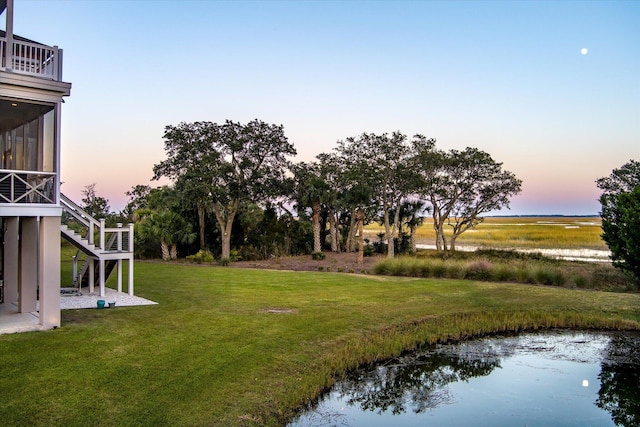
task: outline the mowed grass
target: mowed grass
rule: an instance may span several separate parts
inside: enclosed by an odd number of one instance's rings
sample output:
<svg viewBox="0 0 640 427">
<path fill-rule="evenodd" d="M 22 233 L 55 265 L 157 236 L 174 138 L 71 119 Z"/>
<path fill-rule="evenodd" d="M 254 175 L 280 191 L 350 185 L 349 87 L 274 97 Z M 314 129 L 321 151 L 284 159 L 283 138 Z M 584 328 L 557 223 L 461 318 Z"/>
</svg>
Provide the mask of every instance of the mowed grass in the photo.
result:
<svg viewBox="0 0 640 427">
<path fill-rule="evenodd" d="M 487 248 L 506 248 L 513 249 L 517 248 L 564 249 L 586 249 L 609 250 L 602 238 L 601 217 L 489 217 L 473 229 L 467 231 L 460 235 L 455 243 L 459 246 L 471 246 Z M 435 233 L 433 229 L 433 221 L 428 217 L 418 231 L 417 235 L 419 243 L 435 245 Z M 367 236 L 372 242 L 377 240 L 376 234 L 384 231 L 383 227 L 376 224 L 371 224 L 366 227 Z M 445 234 L 451 227 L 445 226 Z"/>
<path fill-rule="evenodd" d="M 57 330 L 0 336 L 0 418 L 2 425 L 57 426 L 210 426 L 283 425 L 299 407 L 318 395 L 336 376 L 357 365 L 383 359 L 428 343 L 469 337 L 493 332 L 558 327 L 640 330 L 640 295 L 458 280 L 386 277 L 320 272 L 270 271 L 146 262 L 135 263 L 136 293 L 160 305 L 98 310 L 63 311 L 63 327 Z"/>
</svg>

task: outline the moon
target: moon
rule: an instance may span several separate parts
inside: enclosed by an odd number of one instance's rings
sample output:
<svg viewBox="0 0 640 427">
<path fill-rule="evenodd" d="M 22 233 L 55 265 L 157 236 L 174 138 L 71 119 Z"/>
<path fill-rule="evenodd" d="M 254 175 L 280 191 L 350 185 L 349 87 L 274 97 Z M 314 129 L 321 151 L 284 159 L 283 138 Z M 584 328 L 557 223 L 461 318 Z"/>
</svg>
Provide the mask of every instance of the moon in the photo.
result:
<svg viewBox="0 0 640 427">
<path fill-rule="evenodd" d="M 588 53 L 588 49 L 586 48 L 582 48 L 580 51 L 582 55 L 586 55 Z"/>
</svg>

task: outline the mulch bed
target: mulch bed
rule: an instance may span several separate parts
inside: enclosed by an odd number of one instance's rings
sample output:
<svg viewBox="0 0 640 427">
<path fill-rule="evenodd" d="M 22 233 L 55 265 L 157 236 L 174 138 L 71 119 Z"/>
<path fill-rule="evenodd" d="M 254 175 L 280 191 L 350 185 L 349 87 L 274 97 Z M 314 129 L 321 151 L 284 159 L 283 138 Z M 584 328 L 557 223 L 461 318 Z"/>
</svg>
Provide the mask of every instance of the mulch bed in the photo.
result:
<svg viewBox="0 0 640 427">
<path fill-rule="evenodd" d="M 380 254 L 369 257 L 364 257 L 363 264 L 358 264 L 358 253 L 342 253 L 324 252 L 325 256 L 325 260 L 313 260 L 310 255 L 303 256 L 283 257 L 274 258 L 267 260 L 233 262 L 229 264 L 230 267 L 243 268 L 251 268 L 282 270 L 303 271 L 325 271 L 336 272 L 359 273 L 365 274 L 371 273 L 374 265 L 383 258 Z"/>
</svg>

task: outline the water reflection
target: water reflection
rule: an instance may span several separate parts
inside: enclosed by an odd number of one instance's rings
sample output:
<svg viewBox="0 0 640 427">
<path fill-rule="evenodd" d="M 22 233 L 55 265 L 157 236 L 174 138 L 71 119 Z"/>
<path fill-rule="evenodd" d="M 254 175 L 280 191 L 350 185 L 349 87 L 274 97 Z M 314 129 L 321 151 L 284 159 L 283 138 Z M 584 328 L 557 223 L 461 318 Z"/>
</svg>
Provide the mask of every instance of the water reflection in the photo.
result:
<svg viewBox="0 0 640 427">
<path fill-rule="evenodd" d="M 612 337 L 607 349 L 607 353 L 602 363 L 601 371 L 598 377 L 600 381 L 599 397 L 595 403 L 598 407 L 610 413 L 613 420 L 616 425 L 627 427 L 633 427 L 640 426 L 640 340 L 634 340 L 618 335 Z"/>
<path fill-rule="evenodd" d="M 528 334 L 516 337 L 489 338 L 455 345 L 440 345 L 425 351 L 396 358 L 372 368 L 355 371 L 333 388 L 312 411 L 305 414 L 289 426 L 360 425 L 461 425 L 555 425 L 640 426 L 640 355 L 640 334 L 581 333 L 558 331 L 542 335 Z"/>
<path fill-rule="evenodd" d="M 452 382 L 466 381 L 474 377 L 487 375 L 494 369 L 500 366 L 500 354 L 492 349 L 481 355 L 470 352 L 459 354 L 450 354 L 447 347 L 426 352 L 394 359 L 372 370 L 361 370 L 353 373 L 336 385 L 335 392 L 350 405 L 358 404 L 361 409 L 381 413 L 389 410 L 395 415 L 403 413 L 409 408 L 415 413 L 420 413 L 444 403 L 450 403 L 451 399 L 446 386 Z"/>
</svg>

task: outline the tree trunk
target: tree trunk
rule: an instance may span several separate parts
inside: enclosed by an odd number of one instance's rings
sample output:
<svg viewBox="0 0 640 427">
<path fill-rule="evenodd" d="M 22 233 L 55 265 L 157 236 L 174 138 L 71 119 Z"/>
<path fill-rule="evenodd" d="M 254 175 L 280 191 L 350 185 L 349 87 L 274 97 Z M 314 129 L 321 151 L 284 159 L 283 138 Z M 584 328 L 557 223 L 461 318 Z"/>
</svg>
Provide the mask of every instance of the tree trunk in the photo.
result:
<svg viewBox="0 0 640 427">
<path fill-rule="evenodd" d="M 198 216 L 199 236 L 199 246 L 200 250 L 205 250 L 205 206 L 202 204 L 198 204 L 197 209 Z"/>
<path fill-rule="evenodd" d="M 357 264 L 363 264 L 364 252 L 364 243 L 365 245 L 364 238 L 363 226 L 364 218 L 364 213 L 360 207 L 357 211 L 357 219 L 359 239 L 359 248 L 358 259 Z"/>
<path fill-rule="evenodd" d="M 172 260 L 176 260 L 177 258 L 177 245 L 173 244 L 170 249 L 170 257 Z"/>
<path fill-rule="evenodd" d="M 161 243 L 162 259 L 165 261 L 170 260 L 170 255 L 169 246 L 166 241 L 162 240 Z"/>
<path fill-rule="evenodd" d="M 394 238 L 391 227 L 389 219 L 389 213 L 387 208 L 385 206 L 384 212 L 384 216 L 385 236 L 387 240 L 388 251 L 387 252 L 387 258 L 394 258 L 395 253 L 394 242 Z"/>
<path fill-rule="evenodd" d="M 230 254 L 231 226 L 232 220 L 227 222 L 226 226 L 225 226 L 222 238 L 222 248 L 221 259 L 228 259 L 230 258 Z"/>
<path fill-rule="evenodd" d="M 411 243 L 411 251 L 416 254 L 417 246 L 417 228 L 419 228 L 415 225 L 411 225 L 410 230 L 411 235 L 410 239 Z"/>
<path fill-rule="evenodd" d="M 356 239 L 355 239 L 357 231 L 357 222 L 356 215 L 357 217 L 356 209 L 352 208 L 350 214 L 350 222 L 349 229 L 347 237 L 346 246 L 346 252 L 355 252 L 356 243 Z"/>
<path fill-rule="evenodd" d="M 325 247 L 326 243 L 327 235 L 327 230 L 328 214 L 327 209 L 321 209 L 320 218 L 320 238 L 321 250 Z"/>
<path fill-rule="evenodd" d="M 312 217 L 313 239 L 314 239 L 313 246 L 313 251 L 314 253 L 322 251 L 320 236 L 320 202 L 314 202 L 312 208 Z"/>
<path fill-rule="evenodd" d="M 439 209 L 437 209 L 435 203 L 434 208 L 432 216 L 433 218 L 433 226 L 436 236 L 435 244 L 436 246 L 436 250 L 439 251 L 446 250 L 446 245 L 443 250 L 444 240 L 443 226 Z"/>
<path fill-rule="evenodd" d="M 336 253 L 340 252 L 339 239 L 337 227 L 337 222 L 335 217 L 334 212 L 330 212 L 329 215 L 330 232 L 331 238 L 331 248 L 332 252 L 336 252 Z"/>
<path fill-rule="evenodd" d="M 230 244 L 233 221 L 236 213 L 237 213 L 240 203 L 239 199 L 233 200 L 229 211 L 225 212 L 219 205 L 214 205 L 213 209 L 222 235 L 222 248 L 221 259 L 230 259 Z"/>
</svg>

